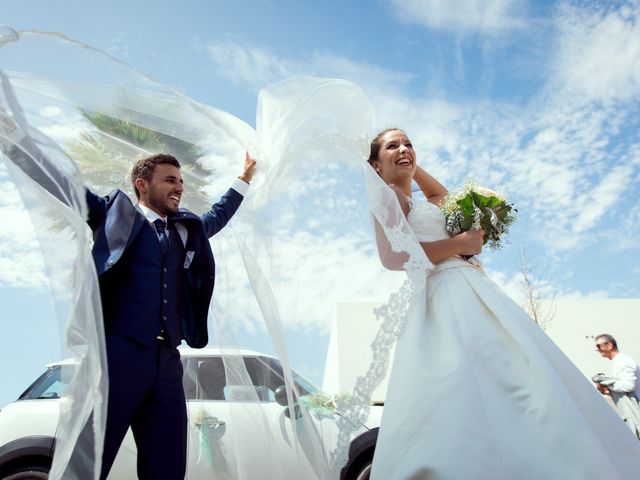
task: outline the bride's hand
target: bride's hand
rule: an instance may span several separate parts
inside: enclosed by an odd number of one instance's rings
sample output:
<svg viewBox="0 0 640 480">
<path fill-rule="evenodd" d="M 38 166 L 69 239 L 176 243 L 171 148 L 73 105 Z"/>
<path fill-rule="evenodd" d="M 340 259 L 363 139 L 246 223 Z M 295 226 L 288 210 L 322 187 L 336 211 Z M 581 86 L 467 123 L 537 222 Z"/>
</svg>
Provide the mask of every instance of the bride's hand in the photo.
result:
<svg viewBox="0 0 640 480">
<path fill-rule="evenodd" d="M 483 242 L 484 230 L 480 229 L 471 229 L 471 230 L 458 234 L 455 238 L 458 244 L 458 254 L 460 255 L 473 256 L 481 253 Z"/>
</svg>

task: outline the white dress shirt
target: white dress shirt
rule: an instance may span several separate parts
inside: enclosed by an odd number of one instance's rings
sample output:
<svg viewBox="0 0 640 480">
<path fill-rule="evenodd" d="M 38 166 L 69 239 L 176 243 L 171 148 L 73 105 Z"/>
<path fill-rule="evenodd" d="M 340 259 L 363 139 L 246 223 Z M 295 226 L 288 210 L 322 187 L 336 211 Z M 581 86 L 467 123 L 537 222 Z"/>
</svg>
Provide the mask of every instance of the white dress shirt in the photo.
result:
<svg viewBox="0 0 640 480">
<path fill-rule="evenodd" d="M 616 378 L 617 379 L 615 383 L 609 386 L 609 389 L 618 392 L 632 393 L 638 391 L 638 368 L 634 359 L 630 356 L 619 351 L 616 356 L 611 361 L 611 377 Z"/>
</svg>

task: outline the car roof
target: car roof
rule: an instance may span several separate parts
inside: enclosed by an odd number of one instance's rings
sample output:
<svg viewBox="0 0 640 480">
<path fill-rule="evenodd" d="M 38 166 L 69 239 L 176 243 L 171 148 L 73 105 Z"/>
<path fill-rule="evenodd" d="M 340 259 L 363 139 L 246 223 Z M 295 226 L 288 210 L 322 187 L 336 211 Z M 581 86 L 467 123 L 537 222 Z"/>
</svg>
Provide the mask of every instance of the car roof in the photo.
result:
<svg viewBox="0 0 640 480">
<path fill-rule="evenodd" d="M 195 357 L 218 356 L 238 356 L 253 357 L 257 356 L 277 359 L 274 356 L 255 351 L 248 349 L 236 347 L 216 347 L 210 346 L 197 349 L 185 346 L 179 346 L 178 349 L 182 357 Z M 77 360 L 70 358 L 65 359 L 50 363 L 46 365 L 46 368 L 62 365 L 73 365 L 78 363 Z"/>
<path fill-rule="evenodd" d="M 249 356 L 260 356 L 274 358 L 270 355 L 248 349 L 237 347 L 216 347 L 210 346 L 197 349 L 184 346 L 179 346 L 178 350 L 182 356 L 219 356 L 223 355 L 230 356 L 236 355 Z"/>
</svg>

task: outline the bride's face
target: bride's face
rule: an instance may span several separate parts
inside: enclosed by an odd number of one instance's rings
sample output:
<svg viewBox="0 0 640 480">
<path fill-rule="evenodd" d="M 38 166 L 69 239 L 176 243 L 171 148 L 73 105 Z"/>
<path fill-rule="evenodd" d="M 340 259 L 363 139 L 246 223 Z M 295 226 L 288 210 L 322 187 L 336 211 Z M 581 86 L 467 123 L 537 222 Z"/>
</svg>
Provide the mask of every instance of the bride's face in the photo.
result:
<svg viewBox="0 0 640 480">
<path fill-rule="evenodd" d="M 400 183 L 404 180 L 411 180 L 416 170 L 416 155 L 411 142 L 404 132 L 396 130 L 385 133 L 380 140 L 380 148 L 377 159 L 374 164 L 374 168 L 387 183 Z"/>
</svg>

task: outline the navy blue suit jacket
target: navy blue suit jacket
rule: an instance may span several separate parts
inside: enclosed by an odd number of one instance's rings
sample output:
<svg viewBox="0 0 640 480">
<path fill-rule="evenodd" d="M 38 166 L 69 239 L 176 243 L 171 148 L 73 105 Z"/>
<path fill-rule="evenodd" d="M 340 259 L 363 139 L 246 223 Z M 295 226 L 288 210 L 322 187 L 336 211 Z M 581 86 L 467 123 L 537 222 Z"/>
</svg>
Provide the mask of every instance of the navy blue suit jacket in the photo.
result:
<svg viewBox="0 0 640 480">
<path fill-rule="evenodd" d="M 224 227 L 237 210 L 243 198 L 241 194 L 230 188 L 218 203 L 214 204 L 210 211 L 199 217 L 187 210 L 181 209 L 172 219 L 183 224 L 188 232 L 186 251 L 194 252 L 191 263 L 184 273 L 182 301 L 182 336 L 191 347 L 199 348 L 208 344 L 207 315 L 215 279 L 215 263 L 208 239 Z M 115 265 L 135 239 L 146 219 L 136 208 L 124 192 L 116 190 L 103 198 L 86 189 L 86 199 L 88 210 L 88 223 L 94 233 L 93 257 L 99 278 Z M 6 155 L 29 176 L 65 204 L 73 201 L 69 197 L 75 190 L 66 176 L 44 156 L 37 145 L 28 137 L 24 137 L 18 145 L 10 145 L 3 149 Z"/>
<path fill-rule="evenodd" d="M 241 204 L 243 196 L 233 189 L 229 189 L 218 203 L 214 204 L 210 210 L 200 217 L 185 209 L 181 209 L 169 220 L 184 225 L 188 233 L 185 250 L 193 255 L 188 267 L 184 269 L 182 304 L 182 334 L 189 346 L 200 349 L 208 344 L 207 317 L 215 280 L 215 266 L 214 259 L 208 239 L 219 231 L 225 226 Z M 93 256 L 99 280 L 102 275 L 116 265 L 122 256 L 135 239 L 146 219 L 142 213 L 137 209 L 126 194 L 120 190 L 116 190 L 104 197 L 98 196 L 87 189 L 86 194 L 88 209 L 88 223 L 94 234 Z"/>
</svg>

